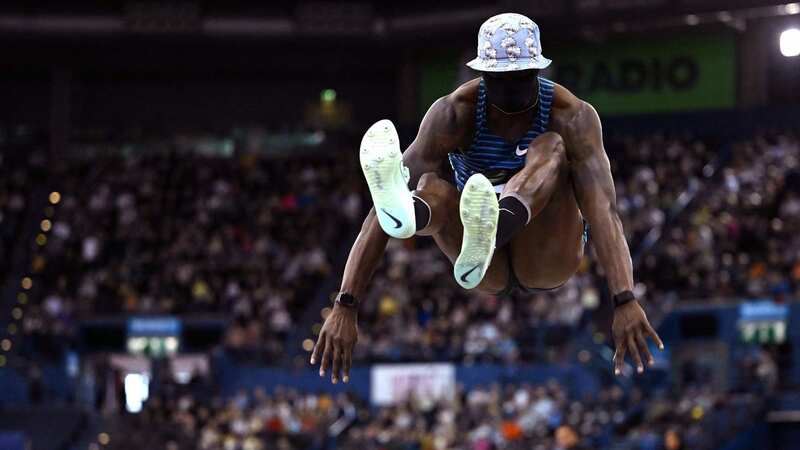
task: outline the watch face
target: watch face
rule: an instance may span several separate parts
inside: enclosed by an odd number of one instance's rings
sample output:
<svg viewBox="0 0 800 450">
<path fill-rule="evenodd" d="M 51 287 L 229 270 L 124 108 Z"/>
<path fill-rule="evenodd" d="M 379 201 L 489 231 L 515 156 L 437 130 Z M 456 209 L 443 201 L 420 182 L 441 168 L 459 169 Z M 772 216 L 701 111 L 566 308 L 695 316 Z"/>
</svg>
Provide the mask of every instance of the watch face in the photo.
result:
<svg viewBox="0 0 800 450">
<path fill-rule="evenodd" d="M 349 294 L 341 294 L 339 297 L 339 302 L 344 305 L 348 306 L 352 306 L 355 305 L 356 301 L 355 297 Z"/>
</svg>

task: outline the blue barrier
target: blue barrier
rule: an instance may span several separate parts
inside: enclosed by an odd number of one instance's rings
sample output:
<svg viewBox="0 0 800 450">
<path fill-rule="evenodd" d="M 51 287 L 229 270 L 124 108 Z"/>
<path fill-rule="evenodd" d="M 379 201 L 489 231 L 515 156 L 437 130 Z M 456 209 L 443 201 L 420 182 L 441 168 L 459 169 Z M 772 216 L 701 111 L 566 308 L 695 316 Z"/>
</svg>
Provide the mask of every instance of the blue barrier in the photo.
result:
<svg viewBox="0 0 800 450">
<path fill-rule="evenodd" d="M 370 368 L 366 366 L 354 367 L 351 371 L 349 384 L 331 385 L 329 374 L 324 378 L 320 378 L 316 367 L 289 369 L 273 367 L 245 367 L 218 360 L 218 379 L 222 386 L 223 394 L 231 395 L 240 390 L 249 390 L 260 388 L 272 393 L 278 387 L 292 388 L 315 392 L 340 393 L 351 392 L 363 398 L 369 398 L 371 385 Z M 489 385 L 495 383 L 519 383 L 542 384 L 554 379 L 571 390 L 576 395 L 581 396 L 595 392 L 599 389 L 600 383 L 596 376 L 582 366 L 576 364 L 554 365 L 518 365 L 482 364 L 469 366 L 463 365 L 456 365 L 456 382 L 467 388 Z"/>
<path fill-rule="evenodd" d="M 735 368 L 742 356 L 755 344 L 744 343 L 739 329 L 740 311 L 740 302 L 721 305 L 707 305 L 699 304 L 695 306 L 681 307 L 671 312 L 664 320 L 659 327 L 659 333 L 663 341 L 668 345 L 672 343 L 689 343 L 699 340 L 717 340 L 728 344 L 730 349 L 727 362 L 729 367 Z M 713 317 L 717 324 L 715 336 L 697 338 L 683 335 L 681 328 L 681 321 L 687 318 L 703 316 Z M 800 323 L 800 303 L 790 303 L 788 307 L 786 341 L 792 343 L 792 359 L 800 362 L 800 334 L 796 325 Z M 796 384 L 800 384 L 800 364 L 793 364 L 786 374 L 787 378 L 785 382 Z M 728 381 L 731 386 L 739 384 L 738 372 L 733 370 Z"/>
<path fill-rule="evenodd" d="M 25 405 L 30 401 L 29 396 L 29 390 L 30 386 L 25 374 L 13 368 L 6 367 L 0 370 L 0 405 Z M 71 383 L 64 366 L 54 364 L 41 367 L 41 381 L 45 398 L 49 401 L 63 401 L 69 398 L 73 393 L 74 387 Z"/>
<path fill-rule="evenodd" d="M 26 404 L 28 400 L 28 387 L 27 380 L 15 370 L 8 368 L 0 369 L 0 385 L 3 389 L 0 389 L 0 406 L 7 405 L 15 405 Z"/>
<path fill-rule="evenodd" d="M 740 450 L 763 449 L 768 448 L 766 444 L 769 440 L 768 432 L 768 428 L 766 424 L 760 423 L 747 430 L 740 433 L 727 444 L 719 450 Z"/>
<path fill-rule="evenodd" d="M 8 432 L 4 431 L 0 431 L 0 450 L 25 450 L 29 447 L 27 444 L 28 440 L 25 434 L 21 432 L 10 431 Z"/>
<path fill-rule="evenodd" d="M 363 398 L 369 398 L 370 390 L 370 372 L 368 367 L 355 367 L 351 369 L 349 384 L 340 383 L 336 385 L 331 385 L 329 373 L 324 379 L 319 376 L 316 368 L 286 369 L 274 367 L 246 367 L 230 365 L 220 371 L 218 380 L 222 387 L 223 395 L 232 395 L 241 390 L 251 390 L 257 388 L 262 388 L 269 393 L 273 392 L 277 387 L 300 388 L 306 391 L 336 393 L 352 392 Z"/>
</svg>

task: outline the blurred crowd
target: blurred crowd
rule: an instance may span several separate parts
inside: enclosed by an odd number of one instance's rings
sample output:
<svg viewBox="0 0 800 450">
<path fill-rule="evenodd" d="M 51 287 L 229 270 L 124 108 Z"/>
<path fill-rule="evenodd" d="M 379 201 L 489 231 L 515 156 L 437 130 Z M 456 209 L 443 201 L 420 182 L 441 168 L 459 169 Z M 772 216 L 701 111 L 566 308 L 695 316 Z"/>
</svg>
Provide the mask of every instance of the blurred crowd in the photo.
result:
<svg viewBox="0 0 800 450">
<path fill-rule="evenodd" d="M 719 144 L 687 135 L 666 136 L 661 134 L 634 137 L 628 136 L 611 137 L 605 140 L 606 150 L 609 154 L 616 186 L 617 206 L 623 220 L 625 233 L 634 252 L 638 249 L 648 233 L 661 231 L 678 203 L 678 198 L 686 192 L 705 186 L 708 176 L 712 174 L 722 150 Z"/>
<path fill-rule="evenodd" d="M 452 398 L 411 397 L 403 403 L 382 407 L 370 406 L 352 394 L 319 394 L 279 388 L 271 395 L 259 388 L 250 393 L 241 391 L 231 398 L 200 396 L 194 394 L 191 387 L 169 386 L 148 401 L 142 413 L 125 417 L 127 430 L 148 430 L 144 433 L 131 432 L 110 447 L 116 449 L 157 447 L 173 450 L 236 450 L 297 449 L 310 450 L 332 448 L 359 450 L 560 450 L 609 449 L 654 450 L 703 450 L 716 448 L 749 424 L 760 411 L 761 401 L 751 394 L 717 394 L 707 387 L 687 389 L 680 393 L 670 392 L 648 399 L 636 388 L 626 392 L 617 386 L 607 387 L 594 394 L 578 398 L 554 379 L 543 385 L 509 384 L 458 390 Z"/>
<path fill-rule="evenodd" d="M 140 413 L 126 416 L 123 430 L 127 438 L 114 442 L 111 448 L 118 450 L 149 448 L 161 448 L 172 450 L 265 450 L 321 449 L 328 440 L 328 428 L 341 419 L 339 426 L 350 425 L 359 411 L 364 411 L 364 406 L 354 397 L 345 394 L 337 395 L 308 393 L 279 388 L 271 396 L 259 388 L 252 392 L 241 391 L 232 397 L 213 396 L 206 392 L 199 392 L 193 384 L 185 385 L 164 384 L 158 394 L 151 396 Z M 147 430 L 147 433 L 138 433 L 133 430 Z"/>
<path fill-rule="evenodd" d="M 339 237 L 351 227 L 350 222 L 362 214 L 358 185 L 345 181 L 354 166 L 344 160 L 320 159 L 267 160 L 254 157 L 229 158 L 200 156 L 175 152 L 141 157 L 109 157 L 73 162 L 60 168 L 56 189 L 61 193 L 47 244 L 35 253 L 32 261 L 40 293 L 27 309 L 22 328 L 39 350 L 61 345 L 73 336 L 77 319 L 89 317 L 118 317 L 122 314 L 223 314 L 231 319 L 224 343 L 233 355 L 265 361 L 282 354 L 284 339 L 323 279 L 332 274 L 331 257 L 338 249 Z"/>
<path fill-rule="evenodd" d="M 357 423 L 346 437 L 344 448 L 374 450 L 387 448 L 410 449 L 449 449 L 494 450 L 506 449 L 559 450 L 602 449 L 606 448 L 643 450 L 712 449 L 751 423 L 758 410 L 759 400 L 751 395 L 713 394 L 710 388 L 688 390 L 648 400 L 636 387 L 627 393 L 617 386 L 604 388 L 595 394 L 582 398 L 571 396 L 564 386 L 552 381 L 544 386 L 516 385 L 494 386 L 463 391 L 451 401 L 413 400 L 401 405 L 379 409 L 364 423 Z"/>
<path fill-rule="evenodd" d="M 732 144 L 730 161 L 715 180 L 692 205 L 690 211 L 666 230 L 661 244 L 655 252 L 645 258 L 641 270 L 642 278 L 655 288 L 671 286 L 683 299 L 770 298 L 779 301 L 797 297 L 800 286 L 800 262 L 797 257 L 800 239 L 795 232 L 800 224 L 800 142 L 797 135 L 786 133 L 775 133 Z"/>
<path fill-rule="evenodd" d="M 231 319 L 224 341 L 225 348 L 236 357 L 263 362 L 280 360 L 287 337 L 316 297 L 329 294 L 319 290 L 325 280 L 339 278 L 343 268 L 332 263 L 347 251 L 370 203 L 354 155 L 341 146 L 314 157 L 272 159 L 251 155 L 212 156 L 168 146 L 163 151 L 118 153 L 60 162 L 49 168 L 51 189 L 60 192 L 45 246 L 32 245 L 31 267 L 37 284 L 20 325 L 32 349 L 56 352 L 75 338 L 77 319 L 125 314 L 222 314 Z M 654 316 L 679 300 L 741 297 L 783 298 L 797 293 L 800 266 L 796 257 L 800 239 L 795 233 L 800 215 L 797 167 L 800 150 L 797 137 L 789 134 L 760 135 L 726 146 L 687 135 L 610 136 L 606 142 L 615 175 L 619 208 L 634 257 L 638 262 L 636 292 Z M 360 312 L 360 342 L 355 353 L 359 360 L 557 361 L 571 356 L 564 349 L 577 329 L 583 329 L 608 294 L 602 272 L 593 255 L 591 230 L 586 255 L 576 275 L 558 290 L 532 294 L 514 293 L 507 299 L 461 290 L 452 279 L 451 265 L 429 238 L 391 241 Z M 0 215 L 3 251 L 13 244 L 32 189 L 30 163 L 12 162 L 6 151 L 0 161 Z"/>
</svg>

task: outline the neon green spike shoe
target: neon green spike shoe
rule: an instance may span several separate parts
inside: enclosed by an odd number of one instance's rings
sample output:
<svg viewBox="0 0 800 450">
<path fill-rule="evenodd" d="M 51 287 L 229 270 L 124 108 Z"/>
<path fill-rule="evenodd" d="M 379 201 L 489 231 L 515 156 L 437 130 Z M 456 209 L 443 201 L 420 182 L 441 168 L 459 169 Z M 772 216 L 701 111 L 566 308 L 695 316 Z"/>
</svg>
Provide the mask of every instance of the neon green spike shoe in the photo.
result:
<svg viewBox="0 0 800 450">
<path fill-rule="evenodd" d="M 362 140 L 359 154 L 361 167 L 367 182 L 379 222 L 384 232 L 393 237 L 402 239 L 410 237 L 416 233 L 416 222 L 411 191 L 408 188 L 409 172 L 403 163 L 399 143 L 398 134 L 392 122 L 388 120 L 381 120 L 370 127 L 367 131 Z"/>
<path fill-rule="evenodd" d="M 495 248 L 499 211 L 499 206 L 494 188 L 490 181 L 482 174 L 474 174 L 469 178 L 464 187 L 460 200 L 460 216 L 464 231 L 463 236 L 461 251 L 454 265 L 454 275 L 457 282 L 466 289 L 471 289 L 477 286 L 483 278 L 491 262 Z"/>
</svg>

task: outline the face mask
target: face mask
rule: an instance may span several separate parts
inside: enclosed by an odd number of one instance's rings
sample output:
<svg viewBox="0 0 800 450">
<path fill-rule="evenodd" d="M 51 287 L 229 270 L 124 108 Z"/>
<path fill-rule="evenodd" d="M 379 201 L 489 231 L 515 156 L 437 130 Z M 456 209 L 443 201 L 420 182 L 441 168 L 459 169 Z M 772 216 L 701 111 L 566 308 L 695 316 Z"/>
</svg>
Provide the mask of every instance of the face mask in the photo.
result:
<svg viewBox="0 0 800 450">
<path fill-rule="evenodd" d="M 532 105 L 538 96 L 538 71 L 532 70 L 528 71 L 501 73 L 485 73 L 483 77 L 487 92 L 488 101 L 501 109 L 510 113 L 523 110 Z"/>
</svg>

